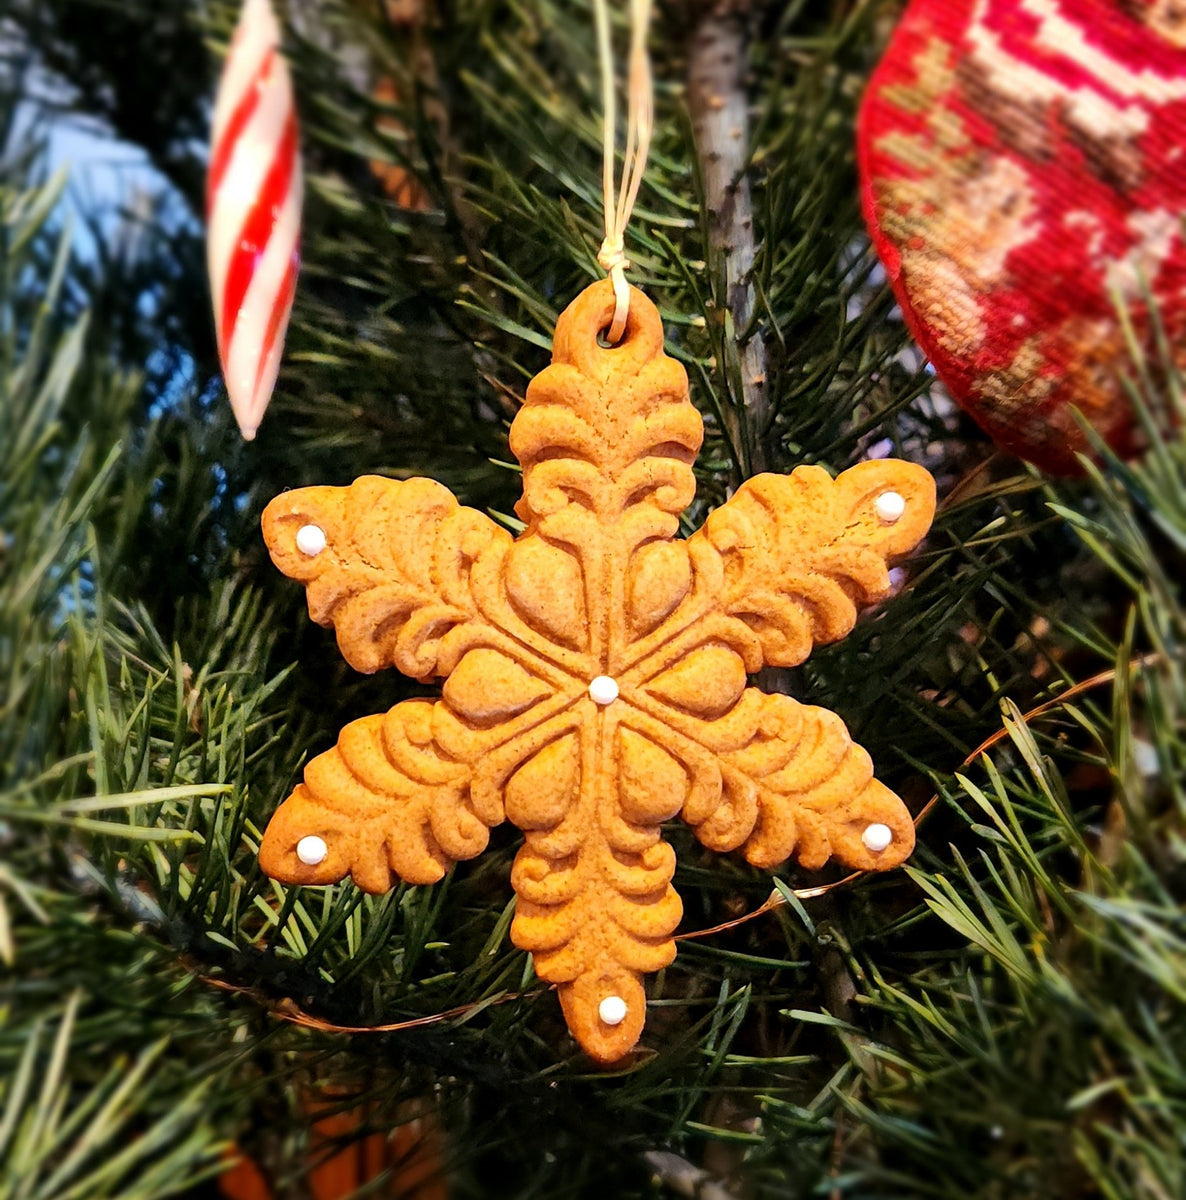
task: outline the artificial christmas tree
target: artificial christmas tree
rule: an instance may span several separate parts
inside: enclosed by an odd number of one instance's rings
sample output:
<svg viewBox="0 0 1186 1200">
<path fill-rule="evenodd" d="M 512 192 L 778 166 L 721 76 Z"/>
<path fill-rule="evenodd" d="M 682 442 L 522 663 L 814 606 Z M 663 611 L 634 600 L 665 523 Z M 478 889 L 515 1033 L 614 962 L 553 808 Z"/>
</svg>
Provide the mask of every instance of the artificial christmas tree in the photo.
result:
<svg viewBox="0 0 1186 1200">
<path fill-rule="evenodd" d="M 427 475 L 513 535 L 520 480 L 507 441 L 528 380 L 547 364 L 557 313 L 601 272 L 601 134 L 592 13 L 582 3 L 428 8 L 411 24 L 361 0 L 289 3 L 282 14 L 308 168 L 301 276 L 277 389 L 255 442 L 242 444 L 225 403 L 204 282 L 202 200 L 209 102 L 238 6 L 16 3 L 3 94 L 7 114 L 50 73 L 56 97 L 144 149 L 164 192 L 111 218 L 94 243 L 63 241 L 28 115 L 15 128 L 0 191 L 0 904 L 0 1192 L 89 1199 L 214 1194 L 235 1145 L 278 1198 L 310 1196 L 317 1165 L 423 1118 L 449 1194 L 459 1196 L 872 1195 L 1163 1197 L 1183 1192 L 1180 1111 L 1186 1087 L 1180 944 L 1184 749 L 1182 548 L 1186 541 L 1180 380 L 1157 321 L 1127 344 L 1126 384 L 1151 450 L 1129 467 L 1106 454 L 1082 483 L 1055 485 L 1001 457 L 948 405 L 898 319 L 863 236 L 854 163 L 855 106 L 899 13 L 887 5 L 666 6 L 655 19 L 656 137 L 629 235 L 632 278 L 659 307 L 667 354 L 683 362 L 706 430 L 686 536 L 753 475 L 808 464 L 836 477 L 864 459 L 905 458 L 931 470 L 943 501 L 905 587 L 800 668 L 763 675 L 761 688 L 836 709 L 921 825 L 909 866 L 877 876 L 771 876 L 669 827 L 683 909 L 677 961 L 650 980 L 644 1052 L 610 1075 L 567 1053 L 555 1000 L 510 939 L 514 832 L 494 829 L 487 852 L 432 885 L 368 897 L 348 882 L 315 891 L 272 883 L 255 861 L 266 821 L 344 725 L 423 694 L 391 672 L 355 675 L 268 560 L 257 522 L 266 502 L 290 488 Z M 391 201 L 374 175 L 373 161 L 403 164 L 424 191 L 424 207 Z M 332 1140 L 310 1095 L 344 1097 Z M 400 1171 L 384 1157 L 362 1194 L 383 1194 Z"/>
</svg>

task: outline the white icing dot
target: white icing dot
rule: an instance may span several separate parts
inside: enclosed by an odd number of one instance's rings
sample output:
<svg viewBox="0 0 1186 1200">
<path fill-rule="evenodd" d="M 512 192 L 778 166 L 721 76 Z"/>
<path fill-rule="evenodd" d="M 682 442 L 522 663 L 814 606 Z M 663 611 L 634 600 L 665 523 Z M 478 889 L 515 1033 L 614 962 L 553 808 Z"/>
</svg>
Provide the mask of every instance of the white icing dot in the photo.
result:
<svg viewBox="0 0 1186 1200">
<path fill-rule="evenodd" d="M 619 687 L 615 680 L 608 676 L 598 676 L 591 681 L 588 690 L 589 697 L 597 704 L 603 706 L 609 705 L 619 697 Z"/>
<path fill-rule="evenodd" d="M 296 534 L 296 546 L 301 553 L 311 557 L 321 553 L 326 548 L 327 540 L 325 532 L 318 526 L 310 524 L 301 527 Z"/>
<path fill-rule="evenodd" d="M 886 524 L 896 523 L 904 514 L 906 506 L 906 501 L 900 494 L 892 491 L 887 491 L 878 496 L 875 502 L 875 510 L 879 519 Z"/>
<path fill-rule="evenodd" d="M 627 1005 L 624 999 L 614 994 L 603 999 L 599 1005 L 599 1015 L 602 1022 L 607 1025 L 614 1026 L 620 1025 L 627 1015 Z"/>
<path fill-rule="evenodd" d="M 303 864 L 313 866 L 318 865 L 327 858 L 328 850 L 326 843 L 321 837 L 314 835 L 309 835 L 300 839 L 296 848 L 297 857 Z"/>
<path fill-rule="evenodd" d="M 892 829 L 883 823 L 871 823 L 862 834 L 862 842 L 868 850 L 874 853 L 880 853 L 889 847 L 893 839 Z"/>
</svg>

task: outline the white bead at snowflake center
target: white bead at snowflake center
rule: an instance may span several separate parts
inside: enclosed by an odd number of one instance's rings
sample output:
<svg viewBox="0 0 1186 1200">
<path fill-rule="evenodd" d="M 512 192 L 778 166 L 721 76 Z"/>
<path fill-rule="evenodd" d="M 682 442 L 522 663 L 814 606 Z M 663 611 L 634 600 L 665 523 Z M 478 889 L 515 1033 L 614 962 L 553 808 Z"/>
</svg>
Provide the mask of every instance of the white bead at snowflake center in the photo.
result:
<svg viewBox="0 0 1186 1200">
<path fill-rule="evenodd" d="M 886 825 L 882 823 L 871 823 L 862 834 L 862 842 L 868 850 L 874 853 L 879 853 L 887 849 L 893 839 L 892 830 Z"/>
<path fill-rule="evenodd" d="M 296 535 L 296 547 L 303 554 L 310 557 L 318 555 L 326 548 L 327 540 L 325 532 L 318 526 L 311 524 L 300 527 Z"/>
<path fill-rule="evenodd" d="M 878 496 L 875 502 L 875 510 L 878 517 L 882 522 L 889 524 L 895 523 L 905 514 L 906 500 L 898 492 L 888 491 Z"/>
<path fill-rule="evenodd" d="M 614 1026 L 621 1024 L 627 1014 L 627 1006 L 624 999 L 615 995 L 604 998 L 599 1005 L 599 1015 L 602 1022 L 607 1025 Z"/>
<path fill-rule="evenodd" d="M 318 865 L 327 858 L 328 850 L 326 843 L 321 837 L 314 835 L 309 835 L 300 839 L 297 844 L 296 851 L 297 856 L 301 863 L 312 866 Z"/>
<path fill-rule="evenodd" d="M 619 697 L 619 686 L 613 678 L 608 676 L 598 676 L 589 683 L 588 693 L 591 699 L 597 704 L 603 706 L 609 705 Z"/>
</svg>

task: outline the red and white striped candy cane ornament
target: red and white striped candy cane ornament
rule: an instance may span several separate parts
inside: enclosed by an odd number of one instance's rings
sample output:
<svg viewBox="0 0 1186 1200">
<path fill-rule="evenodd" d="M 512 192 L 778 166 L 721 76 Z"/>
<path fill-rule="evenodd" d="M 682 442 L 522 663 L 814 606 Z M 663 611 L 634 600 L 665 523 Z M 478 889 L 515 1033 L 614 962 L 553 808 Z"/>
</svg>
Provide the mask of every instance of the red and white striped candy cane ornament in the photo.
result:
<svg viewBox="0 0 1186 1200">
<path fill-rule="evenodd" d="M 288 66 L 280 51 L 280 28 L 268 0 L 246 0 L 221 75 L 215 107 L 207 189 L 207 257 L 219 353 L 231 406 L 244 439 L 253 440 L 267 407 L 277 375 L 297 279 L 303 185 L 292 84 Z"/>
</svg>

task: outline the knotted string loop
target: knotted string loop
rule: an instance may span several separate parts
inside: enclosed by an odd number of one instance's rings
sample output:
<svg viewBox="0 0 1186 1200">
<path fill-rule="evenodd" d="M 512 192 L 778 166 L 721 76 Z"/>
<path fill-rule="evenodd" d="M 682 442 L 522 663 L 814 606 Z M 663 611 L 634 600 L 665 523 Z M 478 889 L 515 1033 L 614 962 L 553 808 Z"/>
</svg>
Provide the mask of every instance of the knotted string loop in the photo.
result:
<svg viewBox="0 0 1186 1200">
<path fill-rule="evenodd" d="M 613 318 L 606 336 L 611 346 L 621 340 L 629 313 L 629 289 L 624 272 L 632 266 L 625 250 L 625 234 L 643 178 L 653 129 L 653 83 L 647 44 L 652 0 L 630 0 L 631 36 L 627 98 L 627 124 L 622 176 L 615 195 L 616 103 L 612 43 L 607 0 L 594 0 L 601 76 L 604 121 L 603 138 L 603 199 L 605 235 L 598 253 L 598 263 L 612 280 L 616 300 Z"/>
</svg>

